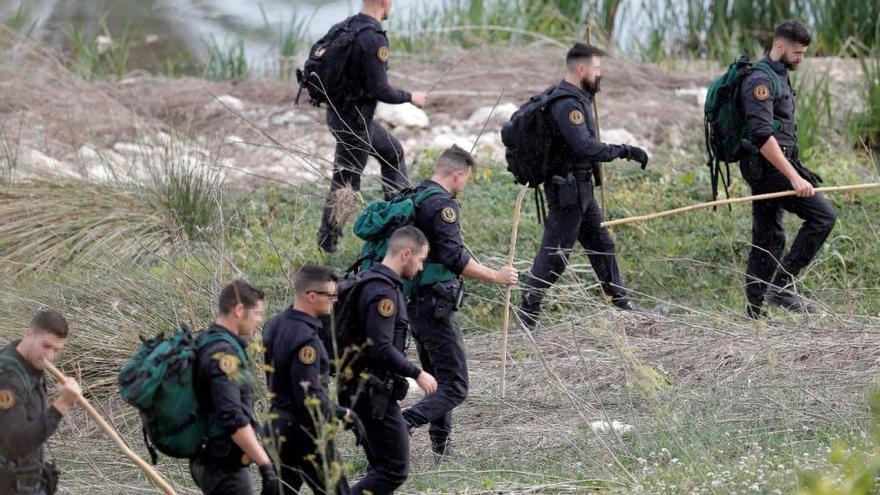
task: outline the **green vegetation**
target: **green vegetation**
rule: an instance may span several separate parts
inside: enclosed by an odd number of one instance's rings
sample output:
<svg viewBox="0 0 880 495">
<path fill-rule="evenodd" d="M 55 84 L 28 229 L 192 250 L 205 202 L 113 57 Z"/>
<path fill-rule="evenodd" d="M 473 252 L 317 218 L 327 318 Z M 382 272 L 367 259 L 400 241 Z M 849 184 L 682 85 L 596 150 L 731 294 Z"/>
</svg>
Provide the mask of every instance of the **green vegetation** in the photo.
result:
<svg viewBox="0 0 880 495">
<path fill-rule="evenodd" d="M 98 32 L 88 32 L 75 25 L 71 32 L 72 44 L 72 54 L 71 54 L 73 69 L 83 79 L 92 80 L 110 76 L 122 78 L 128 70 L 130 45 L 130 33 L 128 25 L 115 37 L 110 31 L 105 21 L 106 17 L 100 20 L 98 24 L 99 28 Z"/>
<path fill-rule="evenodd" d="M 240 38 L 232 41 L 227 41 L 222 46 L 213 35 L 203 41 L 206 59 L 203 71 L 203 78 L 217 81 L 228 80 L 242 80 L 247 79 L 250 73 L 244 47 L 244 40 Z"/>
</svg>

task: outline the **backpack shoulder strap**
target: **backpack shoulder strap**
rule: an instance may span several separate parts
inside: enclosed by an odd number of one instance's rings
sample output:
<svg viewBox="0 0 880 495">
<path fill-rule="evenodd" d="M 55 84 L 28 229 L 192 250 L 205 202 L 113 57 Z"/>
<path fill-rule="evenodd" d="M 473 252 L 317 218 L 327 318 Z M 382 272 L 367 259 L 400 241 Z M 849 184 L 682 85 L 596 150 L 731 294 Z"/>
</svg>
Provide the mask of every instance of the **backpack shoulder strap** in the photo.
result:
<svg viewBox="0 0 880 495">
<path fill-rule="evenodd" d="M 778 100 L 782 96 L 781 79 L 777 73 L 770 67 L 766 60 L 762 59 L 752 65 L 752 70 L 757 70 L 768 76 L 771 81 L 771 83 L 774 100 Z"/>
<path fill-rule="evenodd" d="M 19 360 L 9 355 L 0 355 L 0 369 L 4 369 L 12 371 L 17 376 L 21 383 L 22 387 L 24 387 L 25 401 L 29 400 L 32 387 L 32 383 L 30 378 Z"/>
<path fill-rule="evenodd" d="M 413 201 L 416 207 L 420 206 L 424 201 L 433 196 L 446 193 L 445 189 L 435 186 L 431 186 L 420 192 L 413 197 Z"/>
<path fill-rule="evenodd" d="M 221 332 L 215 332 L 206 336 L 200 336 L 196 343 L 196 349 L 200 352 L 215 343 L 223 341 L 231 345 L 236 351 L 242 362 L 245 362 L 247 357 L 245 351 L 236 340 L 229 335 Z"/>
</svg>

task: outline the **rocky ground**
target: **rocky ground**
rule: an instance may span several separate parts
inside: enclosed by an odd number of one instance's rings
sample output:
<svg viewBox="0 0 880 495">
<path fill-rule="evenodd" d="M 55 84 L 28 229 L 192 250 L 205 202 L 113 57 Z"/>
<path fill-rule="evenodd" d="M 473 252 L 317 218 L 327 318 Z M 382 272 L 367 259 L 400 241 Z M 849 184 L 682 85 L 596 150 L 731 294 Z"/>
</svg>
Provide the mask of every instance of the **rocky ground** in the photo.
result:
<svg viewBox="0 0 880 495">
<path fill-rule="evenodd" d="M 19 178 L 48 173 L 95 180 L 140 175 L 142 165 L 156 159 L 168 145 L 193 151 L 230 171 L 246 171 L 245 178 L 268 177 L 290 182 L 312 179 L 327 174 L 333 153 L 333 140 L 323 123 L 323 110 L 303 102 L 295 106 L 296 83 L 267 79 L 253 79 L 237 83 L 208 81 L 194 78 L 173 79 L 136 74 L 118 81 L 88 83 L 70 72 L 56 54 L 33 42 L 7 35 L 0 45 L 0 161 L 12 167 Z M 392 83 L 409 90 L 433 89 L 425 112 L 410 105 L 381 106 L 376 115 L 402 142 L 410 159 L 429 149 L 443 149 L 455 142 L 469 149 L 485 125 L 476 153 L 485 159 L 503 160 L 500 127 L 522 101 L 562 78 L 563 47 L 544 43 L 518 47 L 479 47 L 468 51 L 451 47 L 439 53 L 392 56 Z M 604 142 L 639 144 L 654 153 L 683 153 L 702 145 L 702 108 L 707 86 L 718 70 L 697 67 L 669 70 L 614 57 L 604 60 L 603 90 L 599 99 L 599 114 Z M 858 62 L 839 59 L 814 59 L 806 66 L 806 73 L 830 76 L 832 97 L 846 104 L 834 108 L 852 108 L 853 87 L 859 76 Z"/>
</svg>

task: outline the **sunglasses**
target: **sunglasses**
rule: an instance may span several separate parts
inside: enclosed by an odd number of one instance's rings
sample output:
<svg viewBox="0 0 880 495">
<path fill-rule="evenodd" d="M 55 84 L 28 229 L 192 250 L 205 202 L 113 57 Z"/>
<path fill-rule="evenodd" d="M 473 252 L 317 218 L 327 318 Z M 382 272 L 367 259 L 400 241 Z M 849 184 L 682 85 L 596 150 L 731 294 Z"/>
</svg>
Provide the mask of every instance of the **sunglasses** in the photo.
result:
<svg viewBox="0 0 880 495">
<path fill-rule="evenodd" d="M 329 298 L 334 301 L 338 300 L 338 295 L 336 292 L 322 291 L 313 290 L 311 291 L 306 292 L 308 293 L 312 293 L 328 297 Z"/>
</svg>

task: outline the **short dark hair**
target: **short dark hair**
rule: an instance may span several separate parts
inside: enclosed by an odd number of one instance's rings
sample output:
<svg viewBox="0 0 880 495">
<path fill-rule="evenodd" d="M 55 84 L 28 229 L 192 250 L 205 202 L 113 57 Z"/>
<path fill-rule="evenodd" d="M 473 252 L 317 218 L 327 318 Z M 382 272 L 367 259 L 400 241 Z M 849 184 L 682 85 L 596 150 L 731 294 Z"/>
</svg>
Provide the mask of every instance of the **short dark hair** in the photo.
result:
<svg viewBox="0 0 880 495">
<path fill-rule="evenodd" d="M 475 161 L 470 153 L 457 145 L 453 146 L 445 150 L 439 157 L 435 166 L 435 171 L 441 172 L 446 175 L 462 170 L 471 169 L 475 168 Z"/>
<path fill-rule="evenodd" d="M 405 248 L 409 248 L 413 249 L 425 247 L 429 244 L 428 240 L 423 232 L 415 226 L 404 226 L 394 231 L 389 241 L 388 253 L 393 255 L 397 254 Z"/>
<path fill-rule="evenodd" d="M 330 268 L 324 266 L 314 265 L 303 265 L 294 277 L 294 290 L 297 295 L 301 295 L 311 290 L 315 290 L 319 285 L 323 285 L 329 282 L 336 282 L 338 278 Z"/>
<path fill-rule="evenodd" d="M 236 279 L 221 290 L 218 303 L 218 309 L 222 315 L 228 315 L 240 302 L 246 310 L 252 309 L 256 306 L 258 301 L 263 301 L 266 295 L 260 290 L 252 286 L 244 280 Z"/>
<path fill-rule="evenodd" d="M 60 338 L 67 338 L 69 330 L 68 322 L 60 312 L 52 310 L 44 310 L 36 313 L 33 317 L 31 321 L 30 327 L 35 330 L 48 332 Z"/>
<path fill-rule="evenodd" d="M 566 58 L 566 65 L 571 69 L 576 64 L 593 58 L 594 57 L 601 57 L 606 55 L 606 52 L 595 46 L 579 42 L 574 44 L 567 53 Z"/>
<path fill-rule="evenodd" d="M 794 43 L 798 43 L 805 46 L 809 46 L 811 42 L 811 36 L 808 30 L 799 20 L 789 19 L 781 22 L 774 27 L 774 39 L 783 39 Z"/>
</svg>

